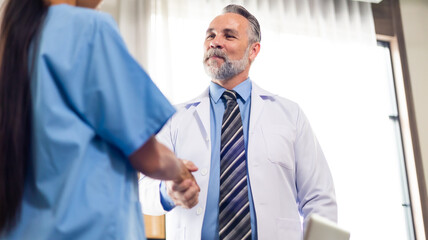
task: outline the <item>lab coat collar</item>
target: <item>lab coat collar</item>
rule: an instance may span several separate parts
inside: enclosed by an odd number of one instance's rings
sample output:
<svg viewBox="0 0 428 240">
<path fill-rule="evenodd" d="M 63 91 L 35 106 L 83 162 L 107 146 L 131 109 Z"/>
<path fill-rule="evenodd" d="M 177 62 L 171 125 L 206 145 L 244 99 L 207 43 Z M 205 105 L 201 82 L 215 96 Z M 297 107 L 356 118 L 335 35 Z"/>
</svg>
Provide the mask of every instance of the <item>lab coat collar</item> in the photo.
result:
<svg viewBox="0 0 428 240">
<path fill-rule="evenodd" d="M 206 138 L 210 139 L 210 109 L 209 86 L 204 92 L 197 97 L 190 101 L 185 104 L 185 108 L 189 110 L 194 107 L 196 113 L 195 116 L 203 127 L 204 131 L 203 133 Z M 275 101 L 275 95 L 261 88 L 256 84 L 252 81 L 251 100 L 251 105 L 249 133 L 251 134 L 257 125 L 258 120 L 263 111 L 264 105 L 264 101 Z"/>
</svg>

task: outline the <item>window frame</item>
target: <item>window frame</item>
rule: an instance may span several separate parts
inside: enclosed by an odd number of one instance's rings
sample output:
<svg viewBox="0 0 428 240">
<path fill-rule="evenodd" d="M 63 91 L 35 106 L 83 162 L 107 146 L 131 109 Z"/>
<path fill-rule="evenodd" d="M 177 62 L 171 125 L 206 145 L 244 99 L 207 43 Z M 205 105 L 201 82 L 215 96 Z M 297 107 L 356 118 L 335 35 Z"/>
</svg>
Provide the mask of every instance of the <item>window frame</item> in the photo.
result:
<svg viewBox="0 0 428 240">
<path fill-rule="evenodd" d="M 372 4 L 372 9 L 374 20 L 377 40 L 388 42 L 390 46 L 392 64 L 400 125 L 408 187 L 409 191 L 414 230 L 416 239 L 421 240 L 427 239 L 426 232 L 428 228 L 428 205 L 423 203 L 428 202 L 426 185 L 422 158 L 417 128 L 415 112 L 409 70 L 405 45 L 403 29 L 399 4 L 399 0 L 384 0 L 378 4 Z"/>
</svg>

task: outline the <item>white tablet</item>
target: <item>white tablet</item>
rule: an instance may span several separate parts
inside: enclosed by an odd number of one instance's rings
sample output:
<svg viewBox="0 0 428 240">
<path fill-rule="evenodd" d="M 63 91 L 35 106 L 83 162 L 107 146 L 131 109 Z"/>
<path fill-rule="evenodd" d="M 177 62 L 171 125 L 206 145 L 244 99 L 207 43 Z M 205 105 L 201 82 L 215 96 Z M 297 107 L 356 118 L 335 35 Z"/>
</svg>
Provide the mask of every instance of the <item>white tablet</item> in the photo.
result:
<svg viewBox="0 0 428 240">
<path fill-rule="evenodd" d="M 304 240 L 349 240 L 350 236 L 350 232 L 341 228 L 335 223 L 327 219 L 316 214 L 312 214 L 309 219 L 305 234 L 304 235 Z"/>
</svg>

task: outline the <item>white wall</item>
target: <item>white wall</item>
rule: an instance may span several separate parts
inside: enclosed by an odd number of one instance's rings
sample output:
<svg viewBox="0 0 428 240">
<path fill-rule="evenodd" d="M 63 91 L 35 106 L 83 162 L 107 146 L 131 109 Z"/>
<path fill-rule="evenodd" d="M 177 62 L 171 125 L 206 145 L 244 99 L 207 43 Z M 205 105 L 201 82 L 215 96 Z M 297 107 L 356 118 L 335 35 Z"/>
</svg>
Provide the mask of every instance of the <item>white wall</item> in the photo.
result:
<svg viewBox="0 0 428 240">
<path fill-rule="evenodd" d="M 407 57 L 410 73 L 411 82 L 416 118 L 424 168 L 426 183 L 428 183 L 428 100 L 428 0 L 400 0 L 400 4 L 405 41 L 406 45 Z"/>
</svg>

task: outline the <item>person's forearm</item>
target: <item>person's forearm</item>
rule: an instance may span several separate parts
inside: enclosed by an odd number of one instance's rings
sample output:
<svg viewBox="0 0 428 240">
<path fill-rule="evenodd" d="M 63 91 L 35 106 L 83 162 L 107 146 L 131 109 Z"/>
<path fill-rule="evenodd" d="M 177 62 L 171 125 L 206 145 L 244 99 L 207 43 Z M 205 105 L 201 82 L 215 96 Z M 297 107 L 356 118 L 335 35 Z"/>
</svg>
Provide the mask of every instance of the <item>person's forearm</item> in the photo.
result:
<svg viewBox="0 0 428 240">
<path fill-rule="evenodd" d="M 145 175 L 151 178 L 167 180 L 168 187 L 167 193 L 172 199 L 176 206 L 181 206 L 184 208 L 193 208 L 198 202 L 198 198 L 200 189 L 193 176 L 191 173 L 197 171 L 198 169 L 192 162 L 184 160 L 178 160 L 175 156 L 167 147 L 160 143 L 152 136 L 142 147 L 130 156 L 131 164 Z"/>
<path fill-rule="evenodd" d="M 179 182 L 183 180 L 186 175 L 190 174 L 182 162 L 178 160 L 172 152 L 166 147 L 155 139 L 155 137 L 151 137 L 143 146 L 130 156 L 130 161 L 133 167 L 145 175 L 156 179 L 171 180 Z"/>
<path fill-rule="evenodd" d="M 182 162 L 178 159 L 176 157 L 167 147 L 160 143 L 156 141 L 155 146 L 157 152 L 159 156 L 158 167 L 156 170 L 149 173 L 142 173 L 152 178 L 159 179 L 167 180 L 171 180 L 179 182 L 183 180 L 184 176 L 186 176 L 188 171 Z"/>
</svg>

